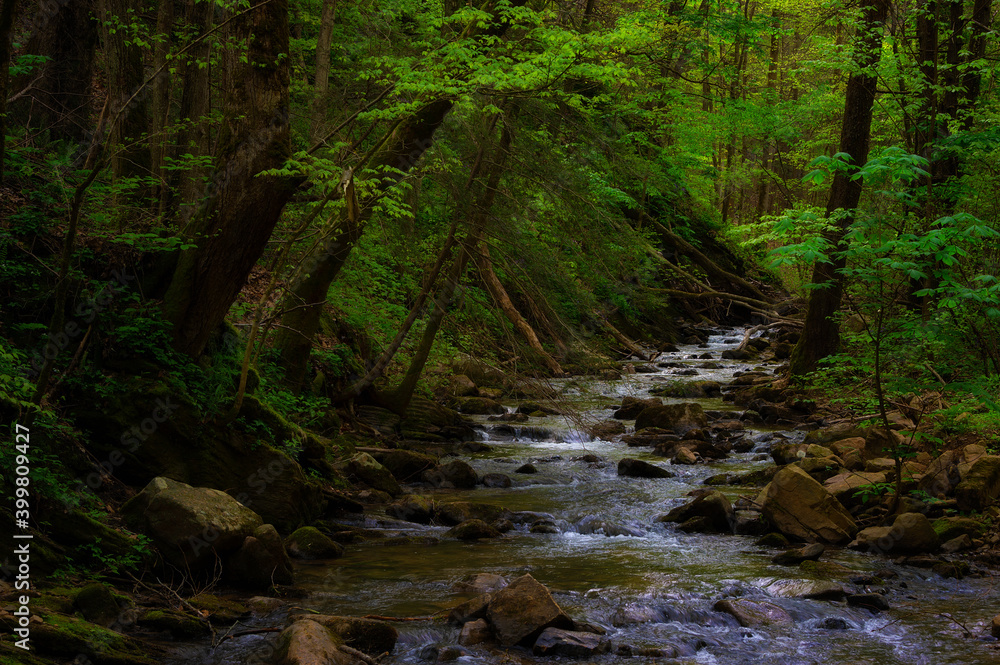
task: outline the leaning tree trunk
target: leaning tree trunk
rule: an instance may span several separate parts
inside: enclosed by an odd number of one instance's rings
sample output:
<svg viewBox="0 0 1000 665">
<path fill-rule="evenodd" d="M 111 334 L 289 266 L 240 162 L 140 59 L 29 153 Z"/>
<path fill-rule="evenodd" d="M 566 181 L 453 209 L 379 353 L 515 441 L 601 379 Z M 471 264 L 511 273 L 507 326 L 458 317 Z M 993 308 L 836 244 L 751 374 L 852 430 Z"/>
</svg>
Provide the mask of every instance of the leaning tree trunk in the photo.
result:
<svg viewBox="0 0 1000 665">
<path fill-rule="evenodd" d="M 195 248 L 182 251 L 164 299 L 164 310 L 173 327 L 175 348 L 195 358 L 202 352 L 213 331 L 221 324 L 255 263 L 261 255 L 285 205 L 299 183 L 287 177 L 257 176 L 263 171 L 283 166 L 290 153 L 289 124 L 289 72 L 286 55 L 289 49 L 288 0 L 273 0 L 259 5 L 233 23 L 234 43 L 247 43 L 247 52 L 232 51 L 226 55 L 230 84 L 224 104 L 215 169 L 206 202 L 185 229 L 184 237 L 196 243 Z"/>
<path fill-rule="evenodd" d="M 504 125 L 494 160 L 488 171 L 486 186 L 477 202 L 457 206 L 454 212 L 456 222 L 461 218 L 471 214 L 468 233 L 461 247 L 443 286 L 436 295 L 433 308 L 426 324 L 422 338 L 400 384 L 393 390 L 376 395 L 376 401 L 400 415 L 405 415 L 430 354 L 436 336 L 442 325 L 468 264 L 484 236 L 487 220 L 494 203 L 512 139 L 509 127 Z M 483 139 L 471 168 L 465 191 L 470 197 L 483 166 L 487 140 Z M 489 126 L 491 133 L 499 116 L 495 115 Z"/>
<path fill-rule="evenodd" d="M 398 125 L 365 167 L 380 171 L 393 167 L 394 172 L 383 175 L 373 193 L 359 203 L 360 214 L 355 220 L 345 213 L 340 215 L 335 232 L 326 242 L 317 244 L 301 262 L 311 269 L 298 271 L 301 277 L 296 279 L 281 303 L 283 314 L 274 342 L 284 368 L 286 384 L 297 391 L 305 376 L 313 337 L 317 331 L 328 291 L 362 234 L 367 221 L 377 200 L 412 168 L 431 144 L 433 134 L 443 121 L 453 104 L 450 100 L 438 100 L 425 106 L 412 117 Z"/>
<path fill-rule="evenodd" d="M 850 155 L 854 165 L 861 168 L 868 160 L 870 133 L 877 80 L 875 69 L 880 59 L 882 39 L 882 27 L 888 11 L 888 0 L 872 0 L 865 6 L 863 18 L 858 28 L 856 59 L 860 71 L 848 80 L 839 151 Z M 817 262 L 813 268 L 812 283 L 824 286 L 811 290 L 802 334 L 791 355 L 790 368 L 792 374 L 801 375 L 815 370 L 819 360 L 837 352 L 840 340 L 838 323 L 832 318 L 840 307 L 843 285 L 841 271 L 846 265 L 844 255 L 838 254 L 829 263 Z M 842 172 L 838 172 L 832 184 L 826 212 L 828 217 L 840 208 L 848 213 L 827 236 L 830 246 L 836 250 L 851 221 L 851 214 L 859 203 L 863 184 L 861 179 L 852 179 Z"/>
<path fill-rule="evenodd" d="M 317 246 L 303 261 L 314 269 L 301 281 L 297 280 L 280 305 L 284 313 L 274 343 L 280 354 L 280 362 L 284 368 L 286 385 L 294 391 L 298 391 L 306 374 L 313 337 L 317 330 L 328 290 L 364 231 L 364 226 L 371 212 L 371 204 L 413 167 L 432 143 L 433 135 L 452 108 L 453 100 L 443 99 L 427 103 L 411 118 L 398 125 L 380 150 L 369 161 L 353 170 L 359 173 L 363 167 L 380 172 L 391 166 L 397 172 L 383 176 L 371 198 L 361 202 L 361 216 L 357 224 L 345 224 L 341 217 L 341 229 L 331 246 Z M 464 36 L 502 37 L 511 25 L 504 19 L 484 28 L 478 21 L 465 28 Z M 449 0 L 443 8 L 447 16 L 463 3 Z M 516 7 L 524 6 L 528 0 L 512 0 L 509 5 Z"/>
<path fill-rule="evenodd" d="M 542 346 L 534 330 L 517 309 L 493 269 L 489 249 L 486 243 L 482 243 L 475 257 L 477 267 L 486 289 L 494 300 L 500 307 L 506 317 L 539 357 L 545 366 L 556 376 L 562 375 L 563 371 L 560 365 Z"/>
</svg>

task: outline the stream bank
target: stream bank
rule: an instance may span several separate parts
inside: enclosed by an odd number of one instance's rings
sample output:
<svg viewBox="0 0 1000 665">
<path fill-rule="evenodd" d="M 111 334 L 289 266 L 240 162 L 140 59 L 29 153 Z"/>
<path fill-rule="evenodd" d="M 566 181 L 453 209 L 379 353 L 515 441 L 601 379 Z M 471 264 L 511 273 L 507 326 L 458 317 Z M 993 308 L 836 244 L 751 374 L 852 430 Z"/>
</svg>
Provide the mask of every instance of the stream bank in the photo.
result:
<svg viewBox="0 0 1000 665">
<path fill-rule="evenodd" d="M 297 611 L 326 616 L 419 618 L 390 623 L 400 634 L 394 648 L 381 662 L 411 663 L 454 659 L 475 663 L 534 662 L 547 657 L 534 650 L 469 637 L 477 617 L 457 626 L 445 619 L 456 605 L 479 598 L 482 590 L 512 584 L 528 575 L 550 591 L 553 600 L 583 633 L 600 634 L 587 662 L 635 662 L 634 658 L 674 658 L 676 662 L 755 663 L 984 663 L 998 658 L 990 631 L 992 583 L 987 571 L 946 553 L 885 556 L 830 544 L 820 552 L 777 563 L 774 558 L 793 546 L 782 536 L 753 524 L 753 503 L 778 469 L 774 461 L 813 469 L 809 477 L 827 475 L 827 451 L 843 441 L 841 455 L 853 448 L 865 463 L 883 458 L 859 449 L 872 435 L 844 425 L 815 429 L 822 416 L 805 404 L 768 402 L 779 361 L 725 358 L 739 343 L 740 331 L 719 330 L 706 341 L 684 345 L 650 363 L 638 362 L 619 380 L 558 379 L 549 385 L 559 397 L 527 415 L 524 400 L 500 401 L 504 413 L 475 415 L 479 440 L 450 447 L 431 441 L 420 447 L 433 455 L 446 453 L 443 466 L 419 471 L 422 483 L 405 485 L 403 498 L 390 502 L 375 488 L 365 497 L 383 501 L 362 513 L 317 523 L 321 530 L 347 546 L 343 558 L 295 564 L 296 585 L 302 596 L 254 619 L 249 626 L 283 626 Z M 697 404 L 706 422 L 683 433 L 653 430 L 636 437 L 634 417 L 615 421 L 614 412 L 658 393 L 701 390 L 702 397 L 660 397 L 664 404 Z M 670 511 L 688 505 L 708 482 L 739 510 L 730 526 L 744 533 L 704 533 L 704 525 L 661 521 Z M 174 652 L 172 663 L 238 663 L 275 652 L 268 633 L 229 640 L 217 650 L 195 642 Z M 958 506 L 947 500 L 908 508 L 927 512 L 942 538 L 972 527 L 980 547 L 993 535 L 953 517 Z M 636 460 L 668 472 L 668 478 L 622 476 L 622 460 Z M 852 503 L 857 532 L 885 510 Z M 623 423 L 625 431 L 602 438 L 590 432 L 609 421 Z M 485 527 L 469 540 L 454 528 L 477 520 Z M 559 415 L 559 404 L 573 404 L 574 416 Z M 680 447 L 694 454 L 693 464 L 683 463 Z"/>
</svg>

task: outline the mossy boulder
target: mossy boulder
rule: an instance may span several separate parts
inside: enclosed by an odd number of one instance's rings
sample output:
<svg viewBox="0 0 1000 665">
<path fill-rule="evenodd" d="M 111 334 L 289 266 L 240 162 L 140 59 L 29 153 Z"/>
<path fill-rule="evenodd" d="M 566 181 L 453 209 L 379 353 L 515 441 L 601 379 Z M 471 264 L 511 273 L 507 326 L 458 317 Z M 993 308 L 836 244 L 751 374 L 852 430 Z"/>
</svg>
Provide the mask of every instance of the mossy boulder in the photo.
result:
<svg viewBox="0 0 1000 665">
<path fill-rule="evenodd" d="M 342 557 L 345 549 L 314 527 L 301 527 L 285 539 L 285 547 L 290 557 L 298 559 L 325 559 Z"/>
<path fill-rule="evenodd" d="M 500 532 L 482 520 L 478 519 L 473 519 L 462 522 L 451 529 L 444 535 L 461 540 L 468 541 L 483 539 L 496 538 L 501 536 Z"/>
<path fill-rule="evenodd" d="M 506 409 L 497 401 L 483 397 L 466 397 L 458 400 L 458 407 L 460 412 L 464 414 L 481 415 L 493 415 L 506 413 Z"/>
<path fill-rule="evenodd" d="M 398 449 L 389 451 L 379 457 L 379 462 L 401 483 L 407 483 L 418 482 L 423 472 L 437 465 L 437 458 L 427 454 Z"/>
<path fill-rule="evenodd" d="M 676 433 L 682 434 L 692 429 L 707 427 L 708 421 L 700 404 L 694 403 L 680 403 L 648 407 L 638 414 L 635 427 L 637 432 L 643 429 L 651 427 L 674 431 Z"/>
<path fill-rule="evenodd" d="M 386 513 L 391 517 L 405 521 L 423 524 L 429 524 L 433 517 L 435 509 L 434 502 L 428 497 L 416 495 L 406 495 L 397 501 L 391 504 L 386 507 Z"/>
<path fill-rule="evenodd" d="M 224 492 L 209 488 L 195 487 L 163 477 L 156 477 L 140 493 L 124 504 L 122 512 L 132 527 L 148 535 L 166 560 L 184 570 L 203 572 L 214 567 L 217 556 L 225 557 L 239 549 L 247 537 L 263 523 L 260 515 L 246 507 Z"/>
<path fill-rule="evenodd" d="M 780 548 L 788 547 L 791 543 L 784 534 L 776 532 L 771 532 L 762 536 L 755 541 L 755 545 L 763 547 Z"/>
<path fill-rule="evenodd" d="M 374 489 L 387 493 L 392 496 L 399 496 L 402 492 L 401 487 L 390 471 L 367 453 L 358 453 L 347 461 L 344 466 L 345 471 L 354 479 Z"/>
<path fill-rule="evenodd" d="M 460 502 L 441 503 L 437 504 L 436 519 L 441 523 L 447 525 L 457 525 L 468 520 L 479 519 L 489 524 L 495 522 L 506 514 L 505 509 L 494 504 L 478 503 L 460 501 Z"/>
<path fill-rule="evenodd" d="M 161 662 L 157 648 L 85 620 L 56 613 L 39 613 L 40 621 L 31 625 L 31 644 L 36 654 L 45 658 L 54 657 L 62 661 L 77 658 L 82 655 L 88 658 L 91 662 L 110 665 L 155 665 Z"/>
<path fill-rule="evenodd" d="M 137 625 L 147 629 L 169 633 L 173 638 L 192 639 L 211 633 L 210 625 L 205 621 L 179 611 L 167 609 L 155 609 L 142 612 L 137 619 Z"/>
<path fill-rule="evenodd" d="M 106 627 L 110 626 L 118 620 L 121 610 L 118 597 L 109 586 L 101 583 L 94 583 L 85 586 L 73 597 L 73 605 L 87 621 Z"/>
<path fill-rule="evenodd" d="M 946 517 L 932 521 L 932 527 L 937 534 L 942 542 L 946 542 L 962 535 L 967 535 L 973 538 L 977 537 L 985 530 L 985 526 L 981 521 L 966 517 Z"/>
<path fill-rule="evenodd" d="M 622 400 L 621 406 L 613 415 L 614 419 L 625 420 L 635 419 L 644 409 L 651 407 L 662 406 L 662 400 L 656 397 L 645 399 L 629 396 L 625 396 Z"/>
<path fill-rule="evenodd" d="M 454 460 L 423 472 L 421 480 L 438 488 L 447 488 L 470 489 L 476 486 L 478 478 L 476 471 L 466 462 L 459 460 Z"/>
<path fill-rule="evenodd" d="M 1000 456 L 992 456 L 984 455 L 975 460 L 953 491 L 960 509 L 964 511 L 981 511 L 992 504 L 1000 494 Z"/>
<path fill-rule="evenodd" d="M 588 426 L 587 430 L 590 435 L 596 439 L 607 440 L 612 440 L 614 436 L 625 434 L 627 430 L 625 424 L 617 420 L 605 420 Z"/>
</svg>

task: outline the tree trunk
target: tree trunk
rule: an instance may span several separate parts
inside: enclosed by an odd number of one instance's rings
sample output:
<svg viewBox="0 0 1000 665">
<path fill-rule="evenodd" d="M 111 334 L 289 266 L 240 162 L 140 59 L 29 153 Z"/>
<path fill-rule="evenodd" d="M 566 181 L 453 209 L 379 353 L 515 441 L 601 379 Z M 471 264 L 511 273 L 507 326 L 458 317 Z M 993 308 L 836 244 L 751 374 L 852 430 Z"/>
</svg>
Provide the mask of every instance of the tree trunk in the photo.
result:
<svg viewBox="0 0 1000 665">
<path fill-rule="evenodd" d="M 226 96 L 215 169 L 206 204 L 192 220 L 183 235 L 198 245 L 181 253 L 164 300 L 164 310 L 173 327 L 175 348 L 193 357 L 199 357 L 212 333 L 222 322 L 267 242 L 285 204 L 299 184 L 292 179 L 274 176 L 258 177 L 259 172 L 283 166 L 290 153 L 289 124 L 289 73 L 287 59 L 289 44 L 287 0 L 270 0 L 236 20 L 232 26 L 232 43 L 247 44 L 247 52 L 230 51 L 226 56 L 230 85 Z"/>
<path fill-rule="evenodd" d="M 324 0 L 323 5 L 319 32 L 317 38 L 315 72 L 314 95 L 311 111 L 311 138 L 313 143 L 320 141 L 324 137 L 323 126 L 326 118 L 329 84 L 329 76 L 331 64 L 331 45 L 336 9 L 336 0 Z"/>
<path fill-rule="evenodd" d="M 354 383 L 346 391 L 331 400 L 338 403 L 352 399 L 366 391 L 380 378 L 407 337 L 412 327 L 423 311 L 424 307 L 455 244 L 455 233 L 457 229 L 457 218 L 453 223 L 435 264 L 425 278 L 423 286 L 407 318 L 400 327 L 395 337 L 376 362 L 363 377 Z"/>
<path fill-rule="evenodd" d="M 482 235 L 473 235 L 463 243 L 445 283 L 434 299 L 434 306 L 426 324 L 420 343 L 400 384 L 394 390 L 376 394 L 376 401 L 401 416 L 405 414 L 432 349 L 435 338 L 442 324 L 464 274 L 472 251 L 472 242 L 478 242 Z"/>
<path fill-rule="evenodd" d="M 154 72 L 162 69 L 152 84 L 152 107 L 149 127 L 150 145 L 150 170 L 157 183 L 154 190 L 155 197 L 160 203 L 160 212 L 163 213 L 168 199 L 168 173 L 165 169 L 168 143 L 166 129 L 169 119 L 172 78 L 169 68 L 165 67 L 172 44 L 171 36 L 173 31 L 174 17 L 174 0 L 167 0 L 160 3 L 158 8 L 156 33 L 157 37 L 153 60 Z"/>
<path fill-rule="evenodd" d="M 563 371 L 561 367 L 544 348 L 541 344 L 534 330 L 522 316 L 513 303 L 502 284 L 494 272 L 488 246 L 482 243 L 475 257 L 477 267 L 486 289 L 494 300 L 500 307 L 506 317 L 540 358 L 547 368 L 556 376 L 562 375 Z"/>
<path fill-rule="evenodd" d="M 181 68 L 182 89 L 179 112 L 180 129 L 177 144 L 178 155 L 191 155 L 198 158 L 212 154 L 208 118 L 211 111 L 211 44 L 207 39 L 195 45 L 185 56 Z M 171 191 L 175 192 L 180 209 L 178 230 L 183 232 L 187 223 L 195 214 L 201 204 L 201 199 L 206 192 L 204 180 L 210 170 L 200 162 L 196 162 L 183 169 L 174 171 L 171 180 Z M 208 33 L 214 22 L 215 2 L 188 0 L 185 9 L 185 22 L 188 29 L 200 34 Z"/>
<path fill-rule="evenodd" d="M 882 40 L 882 27 L 888 11 L 888 0 L 872 0 L 865 7 L 856 39 L 856 59 L 859 71 L 851 76 L 847 84 L 844 113 L 839 151 L 850 155 L 853 165 L 860 168 L 867 162 L 871 127 L 877 80 L 875 69 L 880 59 Z M 803 332 L 791 355 L 790 370 L 793 375 L 801 375 L 815 370 L 819 360 L 837 352 L 840 340 L 838 323 L 832 318 L 840 307 L 843 285 L 841 271 L 846 264 L 844 256 L 832 257 L 830 263 L 817 262 L 813 268 L 812 284 L 824 285 L 810 292 Z M 851 222 L 851 214 L 858 205 L 862 191 L 862 179 L 852 179 L 841 171 L 833 179 L 826 212 L 828 217 L 840 208 L 849 214 L 838 223 L 837 228 L 826 235 L 832 249 L 836 251 Z"/>
<path fill-rule="evenodd" d="M 0 5 L 0 187 L 4 182 L 4 170 L 6 151 L 6 117 L 9 82 L 9 69 L 11 53 L 11 30 L 13 22 L 16 0 L 1 0 Z"/>
<path fill-rule="evenodd" d="M 470 259 L 474 254 L 484 235 L 488 216 L 493 206 L 506 159 L 510 150 L 511 134 L 506 124 L 502 132 L 495 159 L 488 176 L 486 186 L 479 201 L 470 206 L 466 204 L 457 206 L 454 213 L 456 221 L 471 211 L 470 230 L 453 264 L 452 269 L 445 284 L 435 299 L 435 305 L 426 325 L 421 341 L 399 386 L 395 389 L 377 396 L 378 401 L 400 415 L 405 414 L 427 361 L 436 335 L 440 328 Z M 465 189 L 466 193 L 472 192 L 484 162 L 486 143 L 485 138 L 477 153 Z M 489 127 L 491 132 L 499 116 L 495 116 Z"/>
<path fill-rule="evenodd" d="M 143 50 L 135 42 L 136 38 L 129 26 L 139 20 L 140 10 L 129 0 L 101 0 L 101 12 L 109 96 L 111 100 L 111 117 L 117 116 L 117 121 L 110 128 L 109 147 L 112 151 L 110 159 L 113 181 L 148 176 L 150 171 L 150 150 L 148 141 L 142 139 L 148 129 L 148 106 L 145 94 L 135 95 L 144 82 Z M 138 196 L 128 197 L 134 200 L 142 197 L 143 191 L 137 190 Z"/>
<path fill-rule="evenodd" d="M 34 20 L 35 31 L 28 41 L 25 52 L 50 58 L 41 66 L 40 75 L 32 73 L 15 81 L 15 88 L 31 83 L 33 90 L 16 104 L 18 115 L 24 118 L 23 124 L 47 129 L 52 140 L 64 140 L 81 145 L 79 163 L 84 162 L 90 146 L 91 108 L 94 57 L 98 39 L 97 22 L 94 17 L 96 12 L 92 0 L 69 0 L 65 3 L 45 3 L 37 8 Z"/>
<path fill-rule="evenodd" d="M 305 376 L 313 337 L 317 330 L 328 290 L 362 234 L 373 204 L 403 176 L 393 172 L 382 177 L 373 194 L 361 203 L 361 214 L 356 225 L 348 223 L 341 217 L 341 228 L 331 242 L 315 248 L 303 261 L 313 269 L 304 272 L 304 278 L 296 281 L 282 302 L 283 316 L 275 340 L 287 385 L 294 391 L 298 390 Z M 453 100 L 441 99 L 426 104 L 415 115 L 399 124 L 382 143 L 382 147 L 371 159 L 355 168 L 354 173 L 366 168 L 378 172 L 390 167 L 404 174 L 412 168 L 432 144 L 433 135 L 453 106 Z M 468 26 L 464 34 L 468 36 L 484 35 L 501 37 L 509 27 L 508 21 L 499 21 L 484 28 L 478 21 Z M 447 16 L 463 4 L 456 0 L 445 3 L 444 10 Z M 511 0 L 510 5 L 516 8 L 525 5 L 527 0 Z"/>
<path fill-rule="evenodd" d="M 334 234 L 324 243 L 317 244 L 301 262 L 310 269 L 300 271 L 301 278 L 295 280 L 290 290 L 283 299 L 280 307 L 284 312 L 273 343 L 280 354 L 280 363 L 285 369 L 285 380 L 293 391 L 298 390 L 305 376 L 313 337 L 318 329 L 328 290 L 363 233 L 364 226 L 376 201 L 402 178 L 398 172 L 382 176 L 374 192 L 359 204 L 360 214 L 354 221 L 346 214 L 340 214 Z M 433 135 L 453 106 L 450 100 L 438 100 L 427 105 L 410 118 L 399 124 L 383 142 L 383 148 L 374 155 L 367 165 L 354 169 L 359 172 L 363 167 L 381 171 L 391 167 L 404 174 L 412 168 L 431 144 Z"/>
</svg>

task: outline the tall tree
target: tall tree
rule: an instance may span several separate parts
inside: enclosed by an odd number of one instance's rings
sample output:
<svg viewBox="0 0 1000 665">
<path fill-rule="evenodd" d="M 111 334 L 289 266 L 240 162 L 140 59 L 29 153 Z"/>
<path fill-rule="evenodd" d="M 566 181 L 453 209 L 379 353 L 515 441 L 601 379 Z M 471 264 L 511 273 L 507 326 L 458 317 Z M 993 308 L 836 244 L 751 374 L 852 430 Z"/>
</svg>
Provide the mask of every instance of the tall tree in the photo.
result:
<svg viewBox="0 0 1000 665">
<path fill-rule="evenodd" d="M 354 217 L 346 206 L 339 216 L 328 240 L 315 246 L 303 260 L 309 270 L 301 270 L 281 304 L 282 314 L 281 323 L 274 340 L 289 386 L 297 390 L 305 376 L 312 340 L 317 331 L 328 291 L 361 236 L 379 198 L 413 168 L 430 145 L 434 134 L 453 106 L 452 100 L 437 100 L 425 105 L 414 115 L 399 122 L 384 139 L 369 161 L 356 171 L 367 169 L 381 174 L 374 189 L 358 203 L 360 213 Z"/>
<path fill-rule="evenodd" d="M 6 153 L 6 120 L 11 54 L 11 32 L 16 4 L 16 0 L 0 0 L 0 187 L 4 183 L 4 168 Z"/>
<path fill-rule="evenodd" d="M 431 145 L 434 134 L 454 105 L 454 99 L 449 96 L 423 102 L 412 116 L 403 119 L 382 140 L 377 150 L 367 162 L 354 168 L 355 174 L 367 169 L 380 175 L 373 194 L 360 202 L 361 214 L 355 224 L 346 214 L 341 216 L 334 234 L 326 243 L 316 246 L 304 260 L 311 270 L 301 272 L 281 304 L 284 313 L 274 343 L 279 352 L 289 387 L 298 391 L 306 374 L 309 356 L 329 289 L 360 238 L 374 205 L 381 196 L 413 168 Z M 483 25 L 478 19 L 466 27 L 464 36 L 473 40 L 501 37 L 510 27 L 506 19 Z M 508 4 L 522 7 L 527 0 L 513 0 Z M 488 0 L 483 7 L 495 11 L 495 4 Z M 458 5 L 446 4 L 446 14 L 456 9 Z"/>
<path fill-rule="evenodd" d="M 264 171 L 282 167 L 290 155 L 289 119 L 288 0 L 272 0 L 255 5 L 231 23 L 232 44 L 246 45 L 246 49 L 231 47 L 226 55 L 226 68 L 229 79 L 214 171 L 205 202 L 184 230 L 184 237 L 197 246 L 182 251 L 164 299 L 164 311 L 173 328 L 176 349 L 196 358 L 203 350 L 213 332 L 222 322 L 263 250 L 289 198 L 299 183 L 288 177 L 260 174 Z"/>
<path fill-rule="evenodd" d="M 868 159 L 872 118 L 877 89 L 877 66 L 881 56 L 883 27 L 888 11 L 888 0 L 870 0 L 863 6 L 862 16 L 857 28 L 854 54 L 857 71 L 852 73 L 847 83 L 839 151 L 848 155 L 854 167 L 864 166 Z M 803 331 L 791 355 L 790 366 L 792 374 L 799 375 L 815 370 L 819 360 L 836 352 L 840 343 L 839 325 L 833 317 L 840 307 L 843 292 L 842 269 L 847 265 L 842 253 L 828 262 L 815 262 L 811 283 L 821 286 L 810 292 Z M 826 209 L 827 217 L 832 217 L 837 210 L 845 211 L 825 237 L 835 251 L 844 237 L 861 197 L 863 181 L 839 170 L 833 180 Z"/>
<path fill-rule="evenodd" d="M 331 65 L 331 45 L 337 4 L 337 0 L 323 0 L 322 10 L 316 48 L 314 95 L 311 111 L 311 139 L 314 144 L 324 138 L 323 126 L 326 118 L 329 90 L 329 80 Z"/>
<path fill-rule="evenodd" d="M 147 176 L 150 172 L 150 144 L 145 138 L 149 128 L 147 94 L 136 94 L 144 82 L 144 50 L 139 45 L 140 41 L 139 28 L 140 14 L 138 5 L 131 0 L 102 0 L 100 6 L 109 95 L 113 114 L 123 109 L 118 120 L 111 128 L 110 145 L 113 151 L 110 160 L 114 180 Z"/>
</svg>

